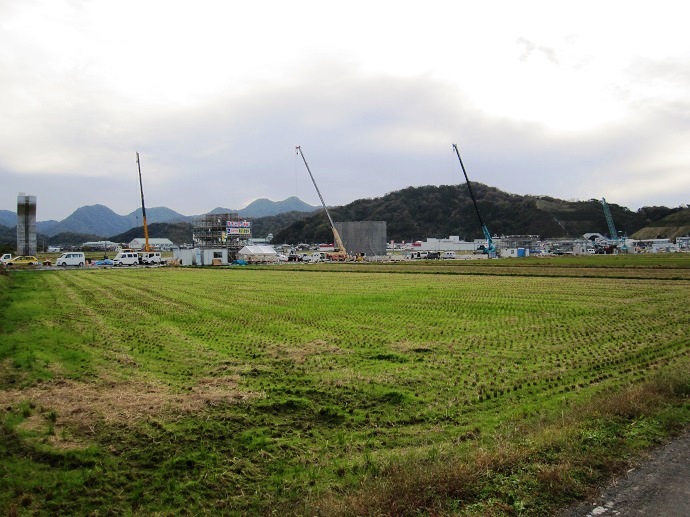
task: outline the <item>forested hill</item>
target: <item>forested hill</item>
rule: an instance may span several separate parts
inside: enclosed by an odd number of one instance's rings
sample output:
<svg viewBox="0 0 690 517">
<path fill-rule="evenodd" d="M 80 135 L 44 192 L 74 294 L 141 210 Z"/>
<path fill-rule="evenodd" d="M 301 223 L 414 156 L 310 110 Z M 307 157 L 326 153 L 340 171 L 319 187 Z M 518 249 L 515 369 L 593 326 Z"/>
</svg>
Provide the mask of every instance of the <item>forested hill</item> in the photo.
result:
<svg viewBox="0 0 690 517">
<path fill-rule="evenodd" d="M 398 241 L 422 240 L 429 237 L 444 238 L 454 234 L 467 241 L 483 236 L 473 204 L 466 185 L 410 187 L 378 198 L 357 200 L 345 206 L 329 208 L 334 221 L 387 221 L 387 239 Z M 527 196 L 512 194 L 478 183 L 473 183 L 473 189 L 483 221 L 493 235 L 534 234 L 543 238 L 578 237 L 589 231 L 608 235 L 608 227 L 600 200 L 568 201 L 542 196 Z M 327 218 L 321 210 L 288 226 L 274 235 L 274 242 L 332 242 L 332 235 Z M 615 204 L 610 205 L 616 228 L 630 235 L 681 209 L 661 207 L 645 207 L 635 212 Z"/>
<path fill-rule="evenodd" d="M 347 205 L 329 208 L 334 221 L 387 221 L 387 239 L 408 242 L 432 237 L 446 238 L 454 234 L 466 240 L 483 237 L 474 207 L 465 185 L 411 187 L 376 198 L 357 200 Z M 482 218 L 492 235 L 533 234 L 542 238 L 581 237 L 584 233 L 595 232 L 608 235 L 608 228 L 600 200 L 566 201 L 544 196 L 527 196 L 511 194 L 479 183 L 472 183 Z M 690 233 L 690 208 L 645 207 L 636 211 L 614 204 L 609 204 L 617 230 L 635 238 L 671 238 Z M 313 213 L 291 212 L 253 219 L 253 235 L 261 238 L 272 232 L 274 243 L 332 242 L 332 233 L 326 216 L 321 209 Z M 134 238 L 143 236 L 143 228 L 139 226 L 124 233 L 100 235 L 63 233 L 50 237 L 39 235 L 39 240 L 48 244 L 69 244 L 78 245 L 86 241 L 107 238 L 116 242 L 128 242 Z M 178 244 L 191 241 L 192 224 L 179 222 L 174 224 L 154 223 L 149 225 L 149 234 L 153 237 L 166 237 Z M 16 228 L 0 227 L 0 245 L 4 243 L 10 246 L 16 243 Z"/>
</svg>

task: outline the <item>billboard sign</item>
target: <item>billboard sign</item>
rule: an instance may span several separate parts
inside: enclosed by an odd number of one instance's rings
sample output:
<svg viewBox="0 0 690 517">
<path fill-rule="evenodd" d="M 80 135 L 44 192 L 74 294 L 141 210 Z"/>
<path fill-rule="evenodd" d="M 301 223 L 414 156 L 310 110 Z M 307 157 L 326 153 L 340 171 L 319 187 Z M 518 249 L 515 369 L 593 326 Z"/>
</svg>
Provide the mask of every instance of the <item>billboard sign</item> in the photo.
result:
<svg viewBox="0 0 690 517">
<path fill-rule="evenodd" d="M 227 221 L 227 232 L 228 236 L 238 236 L 249 237 L 251 234 L 251 221 Z"/>
</svg>

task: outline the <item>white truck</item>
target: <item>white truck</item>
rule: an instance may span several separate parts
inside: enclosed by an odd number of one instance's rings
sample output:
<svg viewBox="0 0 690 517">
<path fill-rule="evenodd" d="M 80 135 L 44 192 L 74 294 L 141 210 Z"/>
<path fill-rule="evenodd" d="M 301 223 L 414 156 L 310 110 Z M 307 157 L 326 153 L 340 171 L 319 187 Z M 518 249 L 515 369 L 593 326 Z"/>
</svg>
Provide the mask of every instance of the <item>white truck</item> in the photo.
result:
<svg viewBox="0 0 690 517">
<path fill-rule="evenodd" d="M 0 259 L 0 264 L 5 264 L 9 262 L 12 258 L 12 257 L 11 253 L 4 253 Z"/>
</svg>

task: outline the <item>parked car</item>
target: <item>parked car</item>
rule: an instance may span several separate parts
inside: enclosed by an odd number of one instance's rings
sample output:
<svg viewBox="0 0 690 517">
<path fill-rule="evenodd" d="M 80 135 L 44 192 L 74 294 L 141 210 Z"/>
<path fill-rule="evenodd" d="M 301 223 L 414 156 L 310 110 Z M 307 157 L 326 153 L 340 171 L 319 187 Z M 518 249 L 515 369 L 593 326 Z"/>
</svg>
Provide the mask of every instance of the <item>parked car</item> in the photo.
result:
<svg viewBox="0 0 690 517">
<path fill-rule="evenodd" d="M 68 266 L 83 267 L 85 263 L 85 254 L 82 252 L 68 252 L 63 254 L 56 260 L 56 265 L 63 267 Z"/>
<path fill-rule="evenodd" d="M 137 252 L 125 251 L 120 251 L 113 260 L 113 266 L 122 266 L 126 265 L 133 266 L 139 264 L 139 257 Z"/>
<path fill-rule="evenodd" d="M 161 264 L 161 256 L 160 252 L 141 252 L 139 255 L 139 260 L 141 264 L 150 265 L 157 264 Z"/>
<path fill-rule="evenodd" d="M 18 256 L 7 262 L 7 266 L 22 266 L 35 265 L 39 265 L 38 259 L 34 256 Z"/>
</svg>

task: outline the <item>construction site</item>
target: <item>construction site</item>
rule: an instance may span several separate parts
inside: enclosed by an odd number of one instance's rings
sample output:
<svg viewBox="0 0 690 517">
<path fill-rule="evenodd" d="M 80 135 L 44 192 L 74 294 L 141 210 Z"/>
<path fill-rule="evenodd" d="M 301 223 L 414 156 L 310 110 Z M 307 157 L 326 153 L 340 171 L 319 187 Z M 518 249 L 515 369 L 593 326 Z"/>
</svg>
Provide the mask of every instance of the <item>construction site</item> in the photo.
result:
<svg viewBox="0 0 690 517">
<path fill-rule="evenodd" d="M 248 246 L 252 236 L 251 229 L 251 222 L 240 218 L 237 213 L 216 213 L 212 214 L 206 214 L 195 219 L 193 229 L 193 249 L 174 249 L 173 258 L 180 261 L 180 265 L 225 265 L 241 259 L 241 251 Z"/>
<path fill-rule="evenodd" d="M 616 230 L 609 206 L 603 197 L 601 203 L 609 231 L 608 238 L 598 234 L 587 234 L 581 238 L 559 243 L 550 243 L 547 250 L 536 235 L 493 237 L 484 221 L 457 146 L 453 143 L 452 148 L 457 157 L 484 239 L 472 242 L 460 241 L 457 236 L 446 239 L 429 239 L 425 242 L 415 242 L 410 258 L 456 258 L 455 251 L 482 254 L 484 258 L 511 257 L 525 257 L 531 254 L 546 252 L 558 254 L 567 253 L 579 254 L 626 253 L 629 247 L 627 238 L 623 233 Z M 210 213 L 195 218 L 193 226 L 193 248 L 173 249 L 173 259 L 180 265 L 198 266 L 225 265 L 233 263 L 268 263 L 279 262 L 282 258 L 272 246 L 252 244 L 252 223 L 236 213 Z M 334 222 L 300 145 L 294 149 L 301 158 L 317 193 L 333 234 L 333 243 L 320 250 L 319 260 L 342 261 L 386 258 L 390 248 L 387 244 L 386 221 L 356 221 Z M 145 239 L 144 252 L 150 252 L 139 156 L 137 152 Z"/>
</svg>

